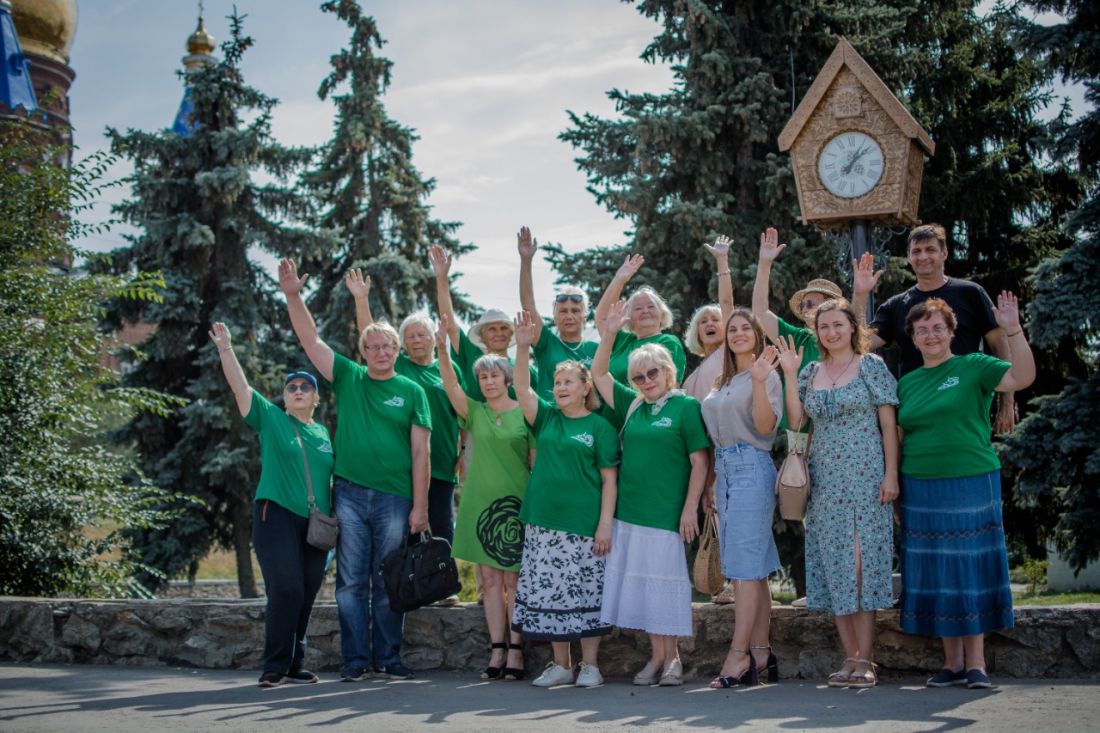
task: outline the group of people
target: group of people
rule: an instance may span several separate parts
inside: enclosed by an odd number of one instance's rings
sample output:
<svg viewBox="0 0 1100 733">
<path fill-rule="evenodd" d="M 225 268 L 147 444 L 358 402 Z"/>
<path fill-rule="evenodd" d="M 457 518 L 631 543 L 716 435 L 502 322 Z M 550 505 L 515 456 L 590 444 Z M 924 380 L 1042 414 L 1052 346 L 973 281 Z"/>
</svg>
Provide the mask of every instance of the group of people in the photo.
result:
<svg viewBox="0 0 1100 733">
<path fill-rule="evenodd" d="M 769 309 L 769 269 L 784 248 L 774 228 L 762 233 L 751 307 L 735 306 L 725 236 L 705 246 L 714 260 L 719 302 L 699 307 L 686 330 L 686 347 L 702 360 L 689 376 L 684 345 L 671 331 L 674 315 L 658 292 L 647 285 L 622 298 L 644 259 L 627 256 L 594 309 L 599 342 L 584 339 L 589 303 L 580 287 L 559 286 L 552 303 L 554 329 L 544 324 L 533 295 L 532 262 L 538 246 L 527 227 L 517 234 L 522 312 L 513 318 L 492 308 L 466 331 L 458 324 L 450 293 L 450 255 L 433 247 L 438 323 L 422 312 L 408 316 L 398 329 L 372 318 L 369 279 L 353 269 L 345 282 L 356 303 L 361 363 L 335 352 L 321 338 L 301 294 L 306 280 L 290 259 L 279 263 L 279 278 L 295 333 L 308 359 L 336 396 L 336 439 L 312 418 L 320 382 L 307 370 L 287 375 L 282 410 L 249 387 L 223 323 L 210 332 L 241 414 L 260 435 L 262 465 L 253 518 L 253 539 L 268 593 L 262 686 L 318 680 L 302 666 L 308 618 L 323 575 L 326 555 L 305 542 L 309 510 L 334 511 L 339 524 L 336 588 L 345 681 L 377 673 L 400 679 L 413 674 L 401 663 L 402 615 L 390 610 L 379 565 L 409 535 L 427 530 L 452 541 L 453 555 L 477 565 L 490 646 L 482 679 L 525 679 L 523 640 L 552 642 L 553 660 L 532 684 L 599 686 L 598 644 L 616 626 L 648 633 L 652 655 L 632 679 L 635 685 L 680 685 L 684 674 L 676 640 L 692 634 L 691 591 L 684 545 L 699 536 L 700 511 L 717 512 L 721 564 L 736 604 L 730 651 L 709 686 L 717 689 L 779 680 L 779 663 L 770 646 L 771 575 L 782 567 L 773 534 L 776 470 L 771 452 L 780 430 L 809 432 L 812 491 L 805 519 L 807 606 L 833 614 L 844 659 L 827 683 L 839 687 L 874 687 L 875 610 L 893 607 L 894 522 L 900 521 L 903 630 L 943 639 L 944 665 L 927 684 L 988 687 L 982 635 L 1013 625 L 1000 497 L 999 462 L 991 443 L 992 396 L 1001 393 L 997 429 L 1013 428 L 1013 393 L 1032 383 L 1036 370 L 1013 294 L 1002 292 L 995 305 L 980 285 L 946 276 L 947 236 L 939 225 L 923 225 L 909 232 L 908 255 L 917 284 L 880 305 L 869 325 L 861 314 L 880 277 L 868 255 L 855 263 L 851 302 L 829 280 L 815 279 L 789 299 L 793 323 Z M 892 343 L 900 345 L 898 377 L 870 350 Z M 457 519 L 453 511 L 457 477 L 463 476 Z M 572 641 L 580 641 L 581 663 L 572 664 Z"/>
</svg>

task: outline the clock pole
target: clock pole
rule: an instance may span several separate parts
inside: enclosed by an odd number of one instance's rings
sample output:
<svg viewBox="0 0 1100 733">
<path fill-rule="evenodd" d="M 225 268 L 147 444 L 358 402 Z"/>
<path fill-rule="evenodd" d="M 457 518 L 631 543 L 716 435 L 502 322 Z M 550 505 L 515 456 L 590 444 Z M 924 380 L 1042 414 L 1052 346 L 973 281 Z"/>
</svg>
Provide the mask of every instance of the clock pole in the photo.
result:
<svg viewBox="0 0 1100 733">
<path fill-rule="evenodd" d="M 863 254 L 869 252 L 868 229 L 868 222 L 862 218 L 851 221 L 850 228 L 851 248 L 852 258 L 857 262 L 862 258 Z M 865 324 L 872 321 L 874 311 L 873 294 L 869 293 L 866 304 L 866 311 L 863 315 Z M 854 283 L 855 274 L 853 270 L 852 275 L 852 282 Z"/>
</svg>

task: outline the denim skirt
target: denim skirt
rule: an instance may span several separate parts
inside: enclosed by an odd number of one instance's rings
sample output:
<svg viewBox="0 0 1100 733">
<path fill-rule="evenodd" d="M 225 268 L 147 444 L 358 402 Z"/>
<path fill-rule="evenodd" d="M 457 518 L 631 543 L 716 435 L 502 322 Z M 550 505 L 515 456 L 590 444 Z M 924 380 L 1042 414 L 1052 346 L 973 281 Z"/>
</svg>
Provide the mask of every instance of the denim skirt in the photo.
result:
<svg viewBox="0 0 1100 733">
<path fill-rule="evenodd" d="M 781 567 L 772 529 L 776 500 L 775 489 L 776 469 L 769 453 L 748 444 L 739 443 L 715 449 L 716 474 L 717 478 L 716 496 L 719 524 L 719 536 L 722 570 L 726 578 L 734 580 L 757 580 L 766 578 Z"/>
</svg>

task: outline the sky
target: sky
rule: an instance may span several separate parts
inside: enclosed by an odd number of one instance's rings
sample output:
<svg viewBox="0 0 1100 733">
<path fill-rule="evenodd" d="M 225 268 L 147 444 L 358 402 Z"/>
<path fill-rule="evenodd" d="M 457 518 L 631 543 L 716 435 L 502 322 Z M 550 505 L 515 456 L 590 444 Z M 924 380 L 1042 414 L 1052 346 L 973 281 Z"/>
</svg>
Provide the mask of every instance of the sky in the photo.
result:
<svg viewBox="0 0 1100 733">
<path fill-rule="evenodd" d="M 394 62 L 391 87 L 383 99 L 390 117 L 418 133 L 413 161 L 423 176 L 436 178 L 437 188 L 429 199 L 435 218 L 463 222 L 457 237 L 480 248 L 458 261 L 458 286 L 482 306 L 518 311 L 518 260 L 514 238 L 520 226 L 529 225 L 540 242 L 561 242 L 570 252 L 623 242 L 630 222 L 617 220 L 596 204 L 573 160 L 577 153 L 556 136 L 568 126 L 567 110 L 609 116 L 615 112 L 605 93 L 615 87 L 633 92 L 663 92 L 673 83 L 670 69 L 641 62 L 639 55 L 660 28 L 618 0 L 450 0 L 362 0 L 363 9 L 374 16 L 386 44 L 380 53 Z M 80 16 L 69 60 L 77 75 L 69 96 L 78 156 L 106 147 L 105 127 L 153 130 L 171 125 L 183 92 L 177 73 L 197 16 L 197 3 L 180 0 L 85 0 L 79 4 Z M 349 28 L 311 0 L 235 0 L 239 12 L 246 14 L 245 31 L 256 40 L 241 64 L 248 83 L 281 101 L 273 113 L 273 135 L 285 145 L 316 145 L 332 136 L 333 106 L 316 98 L 316 90 L 329 69 L 329 57 L 348 40 Z M 206 26 L 219 43 L 226 39 L 231 0 L 205 0 Z M 534 269 L 536 296 L 549 313 L 555 273 L 538 257 Z M 120 224 L 91 246 L 104 249 L 124 245 Z M 92 217 L 107 217 L 109 204 L 127 194 L 116 189 Z M 110 177 L 124 177 L 130 167 L 122 162 L 110 170 Z"/>
</svg>

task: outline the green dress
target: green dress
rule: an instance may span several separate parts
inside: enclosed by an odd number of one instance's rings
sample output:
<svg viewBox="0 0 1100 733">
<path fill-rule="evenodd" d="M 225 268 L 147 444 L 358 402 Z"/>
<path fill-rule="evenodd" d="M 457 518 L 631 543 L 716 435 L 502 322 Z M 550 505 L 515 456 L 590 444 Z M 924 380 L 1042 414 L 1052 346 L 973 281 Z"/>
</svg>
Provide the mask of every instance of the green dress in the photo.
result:
<svg viewBox="0 0 1100 733">
<path fill-rule="evenodd" d="M 461 496 L 452 551 L 454 557 L 509 572 L 518 572 L 523 548 L 523 526 L 519 514 L 529 476 L 529 454 L 534 446 L 534 439 L 524 420 L 520 406 L 502 413 L 493 412 L 485 403 L 467 397 L 467 419 L 459 419 L 459 424 L 469 432 L 473 439 L 472 454 Z"/>
</svg>

